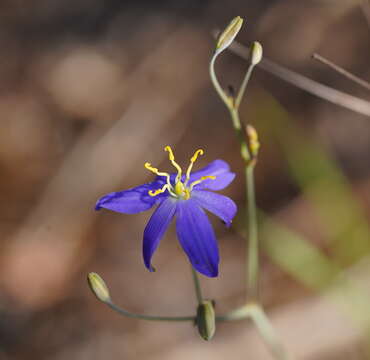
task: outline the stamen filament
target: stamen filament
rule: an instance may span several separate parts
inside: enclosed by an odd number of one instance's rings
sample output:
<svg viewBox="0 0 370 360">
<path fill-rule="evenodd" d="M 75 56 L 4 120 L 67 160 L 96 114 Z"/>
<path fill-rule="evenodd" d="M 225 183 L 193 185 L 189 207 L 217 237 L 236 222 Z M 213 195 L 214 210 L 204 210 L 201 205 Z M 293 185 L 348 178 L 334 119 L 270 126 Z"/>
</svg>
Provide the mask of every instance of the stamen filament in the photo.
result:
<svg viewBox="0 0 370 360">
<path fill-rule="evenodd" d="M 216 179 L 216 176 L 204 176 L 202 177 L 198 180 L 195 181 L 190 184 L 190 186 L 189 191 L 191 192 L 193 190 L 194 186 L 199 184 L 205 180 L 209 179 L 214 180 Z"/>
<path fill-rule="evenodd" d="M 191 192 L 195 186 L 208 179 L 214 180 L 217 177 L 213 176 L 204 176 L 197 180 L 192 182 L 189 187 L 187 184 L 190 180 L 190 176 L 193 166 L 193 165 L 199 156 L 204 154 L 203 149 L 198 149 L 190 159 L 190 163 L 187 169 L 186 174 L 185 182 L 183 183 L 181 178 L 182 176 L 182 170 L 180 166 L 176 161 L 172 150 L 170 146 L 166 146 L 164 149 L 169 155 L 169 159 L 178 172 L 175 181 L 174 185 L 171 184 L 171 175 L 165 172 L 160 172 L 157 168 L 153 167 L 149 162 L 144 163 L 145 168 L 159 176 L 165 177 L 167 181 L 160 189 L 154 190 L 149 190 L 148 193 L 150 196 L 154 197 L 166 191 L 170 192 L 170 195 L 176 198 L 180 198 L 184 200 L 188 200 L 191 196 Z"/>
<path fill-rule="evenodd" d="M 161 188 L 156 190 L 151 190 L 147 193 L 152 197 L 154 197 L 160 194 L 165 192 L 167 190 L 169 191 L 171 195 L 176 196 L 176 195 L 171 189 L 170 185 L 166 184 Z"/>
<path fill-rule="evenodd" d="M 197 159 L 199 155 L 203 155 L 204 153 L 205 152 L 201 149 L 198 149 L 194 154 L 190 160 L 190 163 L 188 168 L 186 172 L 186 176 L 185 183 L 184 182 L 185 188 L 190 178 L 190 174 L 192 170 L 193 165 Z"/>
<path fill-rule="evenodd" d="M 175 158 L 172 150 L 170 146 L 167 146 L 163 149 L 169 153 L 169 159 L 172 164 L 177 170 L 178 172 L 176 178 L 176 182 L 181 181 L 182 170 L 178 163 L 175 160 Z"/>
<path fill-rule="evenodd" d="M 152 167 L 150 163 L 148 162 L 147 162 L 144 164 L 145 168 L 159 176 L 163 176 L 166 177 L 166 181 L 168 186 L 171 186 L 170 179 L 170 174 L 169 174 L 165 172 L 161 172 L 156 168 Z"/>
</svg>

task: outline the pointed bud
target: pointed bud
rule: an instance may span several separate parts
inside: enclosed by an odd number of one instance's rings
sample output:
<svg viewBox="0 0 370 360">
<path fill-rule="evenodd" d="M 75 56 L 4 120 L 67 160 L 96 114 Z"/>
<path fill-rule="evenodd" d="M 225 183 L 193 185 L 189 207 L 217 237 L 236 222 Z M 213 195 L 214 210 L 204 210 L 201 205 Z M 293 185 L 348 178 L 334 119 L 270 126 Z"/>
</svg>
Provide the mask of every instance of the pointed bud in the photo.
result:
<svg viewBox="0 0 370 360">
<path fill-rule="evenodd" d="M 237 35 L 240 30 L 243 23 L 243 20 L 239 15 L 232 20 L 223 32 L 219 35 L 216 46 L 215 52 L 218 54 L 220 53 L 228 47 L 232 42 Z"/>
<path fill-rule="evenodd" d="M 199 333 L 203 339 L 207 341 L 212 339 L 214 335 L 216 328 L 215 313 L 213 303 L 211 300 L 205 300 L 198 306 L 197 311 L 196 324 L 198 328 Z"/>
<path fill-rule="evenodd" d="M 253 42 L 250 48 L 250 61 L 253 66 L 257 65 L 262 59 L 263 55 L 263 50 L 262 45 L 258 42 L 254 41 L 256 42 Z"/>
<path fill-rule="evenodd" d="M 98 299 L 99 300 L 103 302 L 109 302 L 110 300 L 110 295 L 109 290 L 104 281 L 97 273 L 91 272 L 90 272 L 87 277 L 88 283 L 90 288 L 95 295 Z"/>
<path fill-rule="evenodd" d="M 248 140 L 248 146 L 251 154 L 253 158 L 257 157 L 260 145 L 258 137 L 258 134 L 255 128 L 251 125 L 247 125 L 246 128 L 246 132 Z"/>
</svg>

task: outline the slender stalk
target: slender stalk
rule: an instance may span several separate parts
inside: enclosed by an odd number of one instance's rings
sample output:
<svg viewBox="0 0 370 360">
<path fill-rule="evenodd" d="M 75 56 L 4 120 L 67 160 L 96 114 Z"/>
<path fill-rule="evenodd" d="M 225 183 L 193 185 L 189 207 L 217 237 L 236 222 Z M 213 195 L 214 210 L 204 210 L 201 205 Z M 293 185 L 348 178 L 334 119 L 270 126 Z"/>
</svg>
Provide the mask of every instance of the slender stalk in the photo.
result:
<svg viewBox="0 0 370 360">
<path fill-rule="evenodd" d="M 237 95 L 234 101 L 227 97 L 225 93 L 222 89 L 217 79 L 214 69 L 214 65 L 217 55 L 214 55 L 210 62 L 210 73 L 213 84 L 217 92 L 229 110 L 232 121 L 240 146 L 241 155 L 246 165 L 245 174 L 246 178 L 247 200 L 247 207 L 248 213 L 246 222 L 248 235 L 246 259 L 247 259 L 246 276 L 246 280 L 248 295 L 253 299 L 257 297 L 258 269 L 259 264 L 258 257 L 258 246 L 257 229 L 256 208 L 253 170 L 254 166 L 250 152 L 248 148 L 247 140 L 245 134 L 242 129 L 242 126 L 239 115 L 239 107 L 254 68 L 253 64 L 249 65 Z"/>
<path fill-rule="evenodd" d="M 251 304 L 247 303 L 241 307 L 233 310 L 223 315 L 216 316 L 216 321 L 220 322 L 229 321 L 233 321 L 242 320 L 250 318 L 251 312 Z"/>
<path fill-rule="evenodd" d="M 262 307 L 256 303 L 250 302 L 241 307 L 230 312 L 224 315 L 219 316 L 215 317 L 218 322 L 239 320 L 248 319 L 252 320 L 266 345 L 274 358 L 278 360 L 286 360 L 291 359 L 285 351 L 283 345 L 277 335 L 270 321 L 264 311 Z"/>
<path fill-rule="evenodd" d="M 234 127 L 237 131 L 239 140 L 241 144 L 241 155 L 246 163 L 245 171 L 246 187 L 247 200 L 246 198 L 247 208 L 248 239 L 246 259 L 247 259 L 246 277 L 247 281 L 247 292 L 250 299 L 255 300 L 258 294 L 258 272 L 259 266 L 258 243 L 257 221 L 255 196 L 254 173 L 254 163 L 251 158 L 246 141 L 245 136 L 241 130 L 241 124 L 238 111 L 247 86 L 254 68 L 254 64 L 250 64 L 247 70 L 244 78 L 236 98 L 234 107 L 231 112 L 231 116 L 233 121 Z"/>
<path fill-rule="evenodd" d="M 241 123 L 238 110 L 234 108 L 230 108 L 229 110 L 234 129 L 236 130 L 239 142 L 245 142 L 245 140 L 242 132 L 241 131 Z"/>
<path fill-rule="evenodd" d="M 247 194 L 246 205 L 248 211 L 246 225 L 248 234 L 246 259 L 247 257 L 246 274 L 247 294 L 250 299 L 247 304 L 224 315 L 216 316 L 216 321 L 229 321 L 240 320 L 250 318 L 254 323 L 274 358 L 278 360 L 287 360 L 288 357 L 273 328 L 269 320 L 265 314 L 261 306 L 256 303 L 258 295 L 259 253 L 258 240 L 256 200 L 254 177 L 254 168 L 259 146 L 257 134 L 243 129 L 239 114 L 239 108 L 254 67 L 256 64 L 250 63 L 237 95 L 235 98 L 227 96 L 221 87 L 217 79 L 214 69 L 214 65 L 217 55 L 214 55 L 210 62 L 210 74 L 212 82 L 218 94 L 229 110 L 231 119 L 240 145 L 241 155 L 245 163 L 246 190 Z M 257 63 L 261 60 L 258 58 Z"/>
<path fill-rule="evenodd" d="M 198 303 L 201 304 L 203 301 L 202 293 L 199 279 L 198 275 L 196 271 L 193 267 L 191 267 L 193 280 L 194 282 L 195 291 Z"/>
<path fill-rule="evenodd" d="M 266 344 L 272 355 L 275 359 L 280 360 L 288 360 L 289 358 L 288 354 L 286 353 L 282 343 L 276 334 L 274 329 L 270 321 L 267 316 L 263 310 L 259 305 L 255 304 L 255 305 L 250 311 L 250 316 L 252 320 L 255 324 L 262 338 Z"/>
<path fill-rule="evenodd" d="M 247 216 L 247 222 L 246 220 L 248 237 L 246 249 L 246 280 L 248 297 L 252 300 L 256 300 L 258 293 L 259 254 L 258 241 L 257 218 L 254 177 L 254 168 L 255 164 L 248 149 L 244 133 L 241 129 L 241 123 L 239 117 L 238 109 L 231 109 L 230 112 L 234 128 L 236 131 L 241 148 L 241 155 L 245 162 L 245 170 L 246 192 L 247 196 L 246 200 Z M 248 71 L 252 68 L 251 66 Z"/>
<path fill-rule="evenodd" d="M 258 285 L 259 263 L 258 231 L 257 222 L 257 216 L 255 194 L 254 169 L 254 163 L 250 163 L 245 167 L 246 185 L 247 198 L 248 220 L 248 240 L 249 238 L 247 253 L 247 276 L 248 294 L 250 299 L 255 300 L 258 295 Z"/>
<path fill-rule="evenodd" d="M 244 78 L 241 85 L 237 96 L 235 102 L 235 108 L 238 109 L 239 109 L 240 104 L 244 95 L 245 91 L 251 76 L 254 67 L 251 63 L 250 66 L 248 68 Z"/>
<path fill-rule="evenodd" d="M 250 162 L 251 158 L 251 155 L 248 148 L 246 141 L 244 132 L 243 132 L 238 110 L 234 108 L 232 108 L 228 110 L 230 110 L 230 114 L 233 124 L 234 129 L 236 133 L 237 138 L 240 144 L 240 149 L 241 155 L 243 159 L 246 163 Z"/>
<path fill-rule="evenodd" d="M 124 316 L 131 318 L 153 321 L 165 321 L 174 322 L 189 321 L 193 321 L 195 320 L 195 316 L 159 316 L 147 315 L 132 313 L 128 311 L 121 308 L 109 300 L 108 302 L 104 302 L 104 303 L 116 312 Z"/>
<path fill-rule="evenodd" d="M 247 230 L 248 236 L 246 258 L 246 280 L 248 296 L 251 300 L 255 300 L 258 294 L 258 278 L 259 260 L 258 237 L 257 224 L 256 203 L 255 194 L 254 171 L 254 166 L 255 166 L 246 142 L 245 136 L 242 130 L 238 110 L 234 108 L 230 110 L 231 117 L 233 122 L 234 129 L 236 130 L 237 136 L 240 143 L 240 147 L 241 155 L 246 164 L 245 169 L 246 192 L 247 196 L 246 200 L 247 214 Z M 249 67 L 248 72 L 253 68 Z"/>
<path fill-rule="evenodd" d="M 338 73 L 342 75 L 348 79 L 363 87 L 368 90 L 370 90 L 370 83 L 365 80 L 360 78 L 357 76 L 351 73 L 334 63 L 320 55 L 316 53 L 312 54 L 312 58 L 318 61 L 327 66 Z"/>
<path fill-rule="evenodd" d="M 209 69 L 210 76 L 215 89 L 222 100 L 229 109 L 231 104 L 230 101 L 230 100 L 225 93 L 220 84 L 215 73 L 214 67 L 218 54 L 215 53 L 212 57 L 210 62 Z"/>
</svg>

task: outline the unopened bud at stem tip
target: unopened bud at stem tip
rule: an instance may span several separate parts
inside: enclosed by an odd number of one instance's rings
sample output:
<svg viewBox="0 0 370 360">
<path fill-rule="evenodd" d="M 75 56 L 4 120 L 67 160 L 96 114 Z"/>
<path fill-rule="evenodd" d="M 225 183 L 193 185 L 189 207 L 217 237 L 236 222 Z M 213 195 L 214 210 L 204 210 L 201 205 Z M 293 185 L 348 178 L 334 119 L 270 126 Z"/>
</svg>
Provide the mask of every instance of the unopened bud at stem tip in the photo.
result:
<svg viewBox="0 0 370 360">
<path fill-rule="evenodd" d="M 98 299 L 99 300 L 103 302 L 109 302 L 110 300 L 110 295 L 109 290 L 104 281 L 97 273 L 91 272 L 90 272 L 87 277 L 88 283 L 90 288 L 94 294 Z"/>
<path fill-rule="evenodd" d="M 238 16 L 234 18 L 220 35 L 218 38 L 216 46 L 216 54 L 218 54 L 224 50 L 230 45 L 237 35 L 240 30 L 243 23 L 243 19 L 239 16 Z"/>
<path fill-rule="evenodd" d="M 253 42 L 250 48 L 250 61 L 253 66 L 257 65 L 262 60 L 263 54 L 263 50 L 262 45 L 258 42 L 254 41 L 256 42 Z"/>
</svg>

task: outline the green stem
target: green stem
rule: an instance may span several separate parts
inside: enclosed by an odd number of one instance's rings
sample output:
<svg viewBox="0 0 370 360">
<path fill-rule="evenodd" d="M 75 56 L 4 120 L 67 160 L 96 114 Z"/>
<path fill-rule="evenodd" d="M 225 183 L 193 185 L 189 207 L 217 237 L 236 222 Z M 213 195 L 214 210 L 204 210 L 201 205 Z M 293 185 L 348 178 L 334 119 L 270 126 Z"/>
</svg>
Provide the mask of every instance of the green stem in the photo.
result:
<svg viewBox="0 0 370 360">
<path fill-rule="evenodd" d="M 200 283 L 198 275 L 196 271 L 193 267 L 191 267 L 193 280 L 194 282 L 195 291 L 198 303 L 200 304 L 204 301 L 203 300 Z"/>
<path fill-rule="evenodd" d="M 234 128 L 237 133 L 238 139 L 241 143 L 245 142 L 245 138 L 241 136 L 243 135 L 241 129 L 241 122 L 239 116 L 238 110 L 235 108 L 231 108 L 229 109 L 231 118 L 233 125 Z"/>
<path fill-rule="evenodd" d="M 250 299 L 255 300 L 258 294 L 258 272 L 259 268 L 258 241 L 258 237 L 257 216 L 255 194 L 254 171 L 254 167 L 253 163 L 249 163 L 245 169 L 246 183 L 248 219 L 248 236 L 247 261 L 247 288 Z"/>
<path fill-rule="evenodd" d="M 232 321 L 239 320 L 248 319 L 252 320 L 261 336 L 263 340 L 266 344 L 269 350 L 275 359 L 280 360 L 288 360 L 289 358 L 273 327 L 267 316 L 261 306 L 253 302 L 247 304 L 222 316 L 215 317 L 217 321 Z"/>
<path fill-rule="evenodd" d="M 231 101 L 225 93 L 220 84 L 215 73 L 214 67 L 216 58 L 217 58 L 218 54 L 214 54 L 211 59 L 209 67 L 209 71 L 211 79 L 215 89 L 222 100 L 229 109 L 232 105 Z"/>
<path fill-rule="evenodd" d="M 233 310 L 223 315 L 216 316 L 216 321 L 220 322 L 229 321 L 233 321 L 242 320 L 250 318 L 251 314 L 251 305 L 253 304 L 246 304 L 241 307 Z"/>
<path fill-rule="evenodd" d="M 246 88 L 251 77 L 252 72 L 254 68 L 254 64 L 250 64 L 248 68 L 244 78 L 241 85 L 235 101 L 235 108 L 238 109 L 239 109 L 240 104 L 244 95 Z"/>
<path fill-rule="evenodd" d="M 229 110 L 232 121 L 240 146 L 241 155 L 246 164 L 245 173 L 246 178 L 247 204 L 248 215 L 247 222 L 248 241 L 247 246 L 247 270 L 246 268 L 247 290 L 249 295 L 253 300 L 257 297 L 258 277 L 258 268 L 259 264 L 258 257 L 258 248 L 257 225 L 256 208 L 254 182 L 254 164 L 247 142 L 245 133 L 243 130 L 239 115 L 239 107 L 254 68 L 253 64 L 249 65 L 237 95 L 234 101 L 227 97 L 220 85 L 214 70 L 214 66 L 217 56 L 215 53 L 210 62 L 210 74 L 212 82 L 217 92 Z"/>
<path fill-rule="evenodd" d="M 246 267 L 247 290 L 250 300 L 256 300 L 258 293 L 258 270 L 259 266 L 258 243 L 258 237 L 255 193 L 254 172 L 254 163 L 247 145 L 245 135 L 242 129 L 238 110 L 237 108 L 229 109 L 234 128 L 236 132 L 240 145 L 241 156 L 246 164 L 245 169 L 246 189 L 247 197 L 246 201 L 247 213 L 247 229 L 248 237 L 246 258 L 247 269 Z M 250 79 L 250 72 L 253 67 L 249 67 L 245 78 Z M 243 90 L 241 87 L 241 91 L 245 91 Z"/>
<path fill-rule="evenodd" d="M 251 159 L 251 156 L 246 142 L 245 135 L 242 129 L 241 122 L 239 116 L 238 110 L 236 108 L 232 108 L 228 110 L 230 110 L 230 114 L 236 134 L 240 144 L 240 149 L 241 155 L 243 159 L 246 163 L 249 163 Z"/>
<path fill-rule="evenodd" d="M 277 336 L 273 327 L 270 321 L 264 311 L 260 306 L 256 304 L 252 310 L 251 308 L 250 315 L 252 320 L 255 324 L 262 338 L 266 344 L 270 351 L 273 357 L 278 360 L 287 360 L 290 358 L 286 352 L 280 340 Z"/>
<path fill-rule="evenodd" d="M 258 275 L 259 263 L 256 200 L 254 177 L 254 169 L 257 153 L 251 153 L 249 140 L 251 140 L 243 130 L 239 115 L 239 108 L 254 67 L 254 65 L 250 64 L 243 80 L 236 98 L 232 98 L 226 95 L 222 89 L 217 79 L 214 69 L 214 65 L 217 55 L 216 53 L 211 59 L 209 69 L 212 82 L 218 94 L 229 110 L 233 125 L 240 143 L 241 155 L 245 163 L 245 169 L 247 200 L 247 206 L 248 216 L 246 224 L 248 233 L 247 252 L 246 256 L 247 260 L 246 278 L 248 294 L 251 300 L 247 304 L 224 315 L 216 316 L 216 321 L 229 321 L 240 320 L 250 318 L 254 323 L 274 358 L 278 360 L 288 360 L 288 357 L 271 324 L 263 309 L 259 304 L 253 301 L 257 299 L 258 291 Z"/>
<path fill-rule="evenodd" d="M 159 316 L 147 315 L 132 313 L 125 310 L 121 308 L 112 302 L 110 301 L 106 301 L 108 302 L 104 302 L 105 304 L 118 313 L 127 317 L 145 320 L 156 321 L 167 321 L 172 322 L 191 321 L 195 321 L 195 316 L 179 316 L 181 317 L 173 316 Z"/>
</svg>

